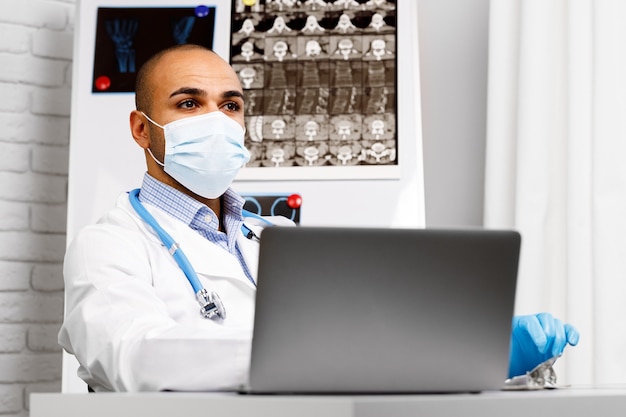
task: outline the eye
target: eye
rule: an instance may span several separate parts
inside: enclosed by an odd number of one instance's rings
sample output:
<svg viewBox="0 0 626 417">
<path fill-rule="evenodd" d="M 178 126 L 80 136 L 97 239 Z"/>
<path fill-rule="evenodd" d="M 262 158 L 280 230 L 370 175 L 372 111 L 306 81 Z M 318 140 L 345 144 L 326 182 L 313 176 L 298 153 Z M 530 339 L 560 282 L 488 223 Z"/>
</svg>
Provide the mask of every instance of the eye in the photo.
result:
<svg viewBox="0 0 626 417">
<path fill-rule="evenodd" d="M 235 102 L 228 102 L 222 107 L 224 108 L 228 111 L 233 112 L 238 112 L 241 110 L 242 106 L 239 104 Z"/>
<path fill-rule="evenodd" d="M 186 99 L 178 104 L 179 109 L 180 108 L 187 109 L 192 109 L 196 107 L 197 107 L 197 105 L 195 101 L 190 99 Z"/>
</svg>

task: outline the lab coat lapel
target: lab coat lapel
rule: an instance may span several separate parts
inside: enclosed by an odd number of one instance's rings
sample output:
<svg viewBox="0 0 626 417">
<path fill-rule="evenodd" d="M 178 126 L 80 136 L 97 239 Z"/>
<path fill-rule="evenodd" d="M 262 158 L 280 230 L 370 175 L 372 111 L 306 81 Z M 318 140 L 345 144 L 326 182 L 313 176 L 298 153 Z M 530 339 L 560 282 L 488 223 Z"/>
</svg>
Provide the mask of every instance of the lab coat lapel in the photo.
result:
<svg viewBox="0 0 626 417">
<path fill-rule="evenodd" d="M 185 224 L 157 210 L 152 210 L 152 213 L 161 226 L 169 233 L 183 251 L 197 274 L 209 276 L 228 277 L 246 282 L 247 285 L 252 285 L 249 280 L 245 275 L 236 256 L 208 241 L 198 233 L 190 228 Z"/>
<path fill-rule="evenodd" d="M 243 271 L 237 258 L 219 247 L 209 242 L 195 231 L 191 229 L 185 224 L 173 218 L 162 211 L 150 205 L 145 205 L 146 209 L 151 213 L 156 220 L 172 237 L 176 243 L 178 243 L 198 275 L 229 277 L 243 281 L 247 285 L 253 286 Z M 247 239 L 242 233 L 238 233 L 237 242 L 255 283 L 257 274 L 259 245 L 257 239 Z M 128 197 L 125 193 L 118 199 L 118 204 L 130 213 L 136 220 L 139 226 L 156 242 L 161 242 L 154 231 L 141 220 L 129 203 Z M 248 219 L 247 223 L 259 237 L 265 224 L 261 221 L 254 219 Z"/>
<path fill-rule="evenodd" d="M 240 233 L 237 238 L 237 243 L 239 246 L 242 253 L 244 259 L 255 282 L 257 282 L 258 258 L 259 250 L 259 242 L 256 240 L 246 238 L 243 233 Z"/>
</svg>

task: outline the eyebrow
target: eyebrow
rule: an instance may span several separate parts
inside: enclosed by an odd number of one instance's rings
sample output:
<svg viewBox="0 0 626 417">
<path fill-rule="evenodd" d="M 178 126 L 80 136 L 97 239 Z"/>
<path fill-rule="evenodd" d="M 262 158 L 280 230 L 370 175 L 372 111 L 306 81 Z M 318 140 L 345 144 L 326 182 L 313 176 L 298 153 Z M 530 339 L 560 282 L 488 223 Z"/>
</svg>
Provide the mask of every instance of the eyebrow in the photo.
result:
<svg viewBox="0 0 626 417">
<path fill-rule="evenodd" d="M 191 87 L 182 87 L 175 91 L 170 94 L 170 98 L 171 98 L 178 95 L 184 95 L 201 96 L 205 96 L 208 94 L 205 90 L 197 88 Z"/>
<path fill-rule="evenodd" d="M 223 98 L 230 98 L 237 97 L 242 99 L 243 100 L 244 100 L 244 96 L 243 93 L 237 90 L 231 90 L 224 92 L 222 95 Z"/>
<path fill-rule="evenodd" d="M 178 95 L 206 96 L 207 92 L 203 89 L 192 87 L 182 87 L 170 94 L 170 98 L 174 97 Z M 244 99 L 244 95 L 240 91 L 236 90 L 229 90 L 222 93 L 222 98 L 226 99 L 236 97 Z"/>
</svg>

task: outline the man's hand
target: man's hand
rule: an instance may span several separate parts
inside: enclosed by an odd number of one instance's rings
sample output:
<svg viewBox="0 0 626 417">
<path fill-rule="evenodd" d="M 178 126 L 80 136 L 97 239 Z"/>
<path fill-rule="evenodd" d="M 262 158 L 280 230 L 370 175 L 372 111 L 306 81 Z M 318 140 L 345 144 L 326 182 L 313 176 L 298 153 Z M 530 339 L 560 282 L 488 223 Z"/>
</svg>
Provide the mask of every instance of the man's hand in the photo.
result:
<svg viewBox="0 0 626 417">
<path fill-rule="evenodd" d="M 515 316 L 512 322 L 511 346 L 509 368 L 509 377 L 522 375 L 531 370 L 541 363 L 551 358 L 562 354 L 567 344 L 574 346 L 579 342 L 579 332 L 569 324 L 564 324 L 558 319 L 547 313 L 540 313 L 535 315 Z"/>
</svg>

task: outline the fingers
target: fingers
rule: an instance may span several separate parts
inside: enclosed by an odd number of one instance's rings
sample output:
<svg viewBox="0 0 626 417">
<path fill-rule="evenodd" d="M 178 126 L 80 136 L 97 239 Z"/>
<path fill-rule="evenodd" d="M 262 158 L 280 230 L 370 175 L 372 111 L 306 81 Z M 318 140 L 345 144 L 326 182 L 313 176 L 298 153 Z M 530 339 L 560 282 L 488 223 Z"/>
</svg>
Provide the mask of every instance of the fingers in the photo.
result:
<svg viewBox="0 0 626 417">
<path fill-rule="evenodd" d="M 548 347 L 548 339 L 538 315 L 530 315 L 521 317 L 520 324 L 522 328 L 526 331 L 535 345 L 537 349 L 541 354 L 545 353 Z"/>
<path fill-rule="evenodd" d="M 541 313 L 537 315 L 548 340 L 547 344 L 552 357 L 557 356 L 562 354 L 567 344 L 573 341 L 577 343 L 578 339 L 578 331 L 570 325 L 564 325 L 561 320 L 554 317 L 548 313 Z"/>
<path fill-rule="evenodd" d="M 578 330 L 571 325 L 570 324 L 566 324 L 565 326 L 565 330 L 567 341 L 570 345 L 575 346 L 578 344 L 580 336 Z"/>
<path fill-rule="evenodd" d="M 547 339 L 548 340 L 545 352 L 546 353 L 550 352 L 550 357 L 559 356 L 562 352 L 566 343 L 565 331 L 562 322 L 548 313 L 541 313 L 537 315 Z"/>
</svg>

